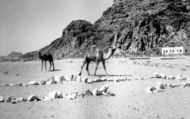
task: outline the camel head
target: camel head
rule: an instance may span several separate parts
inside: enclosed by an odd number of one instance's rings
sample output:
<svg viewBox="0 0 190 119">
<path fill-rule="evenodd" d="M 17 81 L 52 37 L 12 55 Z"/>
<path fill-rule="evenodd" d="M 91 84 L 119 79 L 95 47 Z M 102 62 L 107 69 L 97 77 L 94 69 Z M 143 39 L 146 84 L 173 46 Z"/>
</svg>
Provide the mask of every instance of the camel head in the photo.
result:
<svg viewBox="0 0 190 119">
<path fill-rule="evenodd" d="M 116 46 L 113 46 L 109 47 L 109 50 L 114 53 L 117 48 Z"/>
</svg>

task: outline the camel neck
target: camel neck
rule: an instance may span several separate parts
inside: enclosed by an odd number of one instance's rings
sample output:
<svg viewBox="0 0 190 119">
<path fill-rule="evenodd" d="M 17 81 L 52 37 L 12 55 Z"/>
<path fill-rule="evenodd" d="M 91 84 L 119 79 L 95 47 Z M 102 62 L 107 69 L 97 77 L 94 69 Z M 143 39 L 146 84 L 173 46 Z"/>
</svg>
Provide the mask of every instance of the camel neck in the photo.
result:
<svg viewBox="0 0 190 119">
<path fill-rule="evenodd" d="M 39 59 L 43 58 L 42 57 L 41 52 L 39 52 Z"/>
<path fill-rule="evenodd" d="M 109 53 L 104 54 L 104 60 L 107 60 L 111 58 L 111 57 L 114 53 L 110 48 L 108 52 Z"/>
</svg>

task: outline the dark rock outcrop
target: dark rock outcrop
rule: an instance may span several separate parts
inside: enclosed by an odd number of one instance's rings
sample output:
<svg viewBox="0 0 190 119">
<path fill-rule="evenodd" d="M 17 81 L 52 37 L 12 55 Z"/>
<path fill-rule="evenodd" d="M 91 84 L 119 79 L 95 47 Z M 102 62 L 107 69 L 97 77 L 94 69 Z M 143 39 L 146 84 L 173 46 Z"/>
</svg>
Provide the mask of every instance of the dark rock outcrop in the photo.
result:
<svg viewBox="0 0 190 119">
<path fill-rule="evenodd" d="M 163 46 L 167 43 L 171 41 L 177 41 L 184 42 L 181 44 L 188 44 L 189 40 L 188 39 L 190 35 L 190 1 L 184 0 L 122 0 L 122 2 L 115 4 L 111 7 L 105 11 L 100 19 L 96 21 L 94 25 L 100 30 L 107 31 L 109 28 L 112 32 L 117 31 L 119 32 L 120 36 L 118 40 L 118 45 L 127 53 L 133 53 L 137 54 L 140 52 L 144 54 L 153 53 L 158 53 L 159 47 Z"/>
</svg>

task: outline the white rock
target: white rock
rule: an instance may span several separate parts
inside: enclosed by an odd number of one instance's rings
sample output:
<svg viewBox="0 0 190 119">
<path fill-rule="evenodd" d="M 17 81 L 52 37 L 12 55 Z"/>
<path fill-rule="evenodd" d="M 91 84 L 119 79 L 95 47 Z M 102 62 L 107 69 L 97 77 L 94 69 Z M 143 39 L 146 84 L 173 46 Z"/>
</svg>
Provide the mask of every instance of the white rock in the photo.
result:
<svg viewBox="0 0 190 119">
<path fill-rule="evenodd" d="M 107 93 L 108 89 L 109 89 L 108 84 L 103 85 L 105 86 L 100 87 L 99 91 L 102 92 L 103 92 Z"/>
<path fill-rule="evenodd" d="M 76 76 L 75 79 L 77 82 L 82 82 L 81 77 L 82 76 Z"/>
<path fill-rule="evenodd" d="M 86 90 L 84 94 L 86 96 L 92 96 L 93 94 L 90 90 Z"/>
<path fill-rule="evenodd" d="M 60 81 L 60 76 L 56 75 L 54 77 L 54 81 L 57 83 L 62 83 L 61 79 Z"/>
<path fill-rule="evenodd" d="M 42 81 L 44 80 L 40 81 L 40 85 L 45 85 L 46 83 L 46 81 Z"/>
<path fill-rule="evenodd" d="M 183 82 L 182 85 L 184 87 L 190 87 L 190 82 Z"/>
<path fill-rule="evenodd" d="M 47 101 L 52 100 L 48 97 L 47 96 L 43 97 L 44 102 L 45 101 Z"/>
<path fill-rule="evenodd" d="M 11 83 L 7 84 L 4 84 L 4 86 L 9 86 L 13 87 L 15 85 Z"/>
<path fill-rule="evenodd" d="M 56 84 L 57 82 L 53 79 L 51 79 L 45 83 L 48 85 Z"/>
<path fill-rule="evenodd" d="M 22 102 L 27 100 L 26 99 L 22 97 L 18 97 L 20 98 L 16 98 L 17 103 L 18 102 Z"/>
<path fill-rule="evenodd" d="M 35 101 L 40 101 L 42 99 L 40 98 L 36 95 L 30 95 L 27 100 L 28 101 L 30 102 Z"/>
<path fill-rule="evenodd" d="M 68 81 L 72 81 L 75 76 L 72 74 L 68 75 L 65 75 L 65 80 Z"/>
<path fill-rule="evenodd" d="M 16 100 L 16 98 L 12 96 L 7 96 L 6 98 L 6 102 L 12 102 L 12 100 Z"/>
<path fill-rule="evenodd" d="M 132 79 L 135 80 L 141 80 L 143 78 L 136 76 Z"/>
<path fill-rule="evenodd" d="M 82 82 L 87 83 L 88 79 L 88 78 L 89 77 L 86 76 L 82 77 L 81 81 L 82 79 Z"/>
<path fill-rule="evenodd" d="M 126 82 L 127 81 L 129 81 L 133 80 L 133 77 L 132 76 L 129 76 L 125 77 Z"/>
<path fill-rule="evenodd" d="M 183 78 L 182 75 L 179 74 L 175 76 L 176 81 L 177 80 L 181 80 Z"/>
<path fill-rule="evenodd" d="M 161 78 L 160 74 L 158 72 L 154 72 L 156 73 L 153 73 L 153 77 L 156 78 Z"/>
<path fill-rule="evenodd" d="M 77 93 L 68 93 L 70 94 L 66 94 L 65 97 L 71 100 L 73 100 L 77 98 Z"/>
<path fill-rule="evenodd" d="M 167 78 L 169 80 L 175 80 L 175 76 L 173 75 L 168 75 Z"/>
<path fill-rule="evenodd" d="M 146 93 L 153 93 L 156 89 L 154 86 L 150 87 L 150 86 L 146 89 Z"/>
<path fill-rule="evenodd" d="M 160 77 L 163 79 L 166 79 L 167 78 L 166 74 L 162 73 L 160 73 Z"/>
<path fill-rule="evenodd" d="M 171 83 L 167 86 L 170 88 L 175 88 L 181 86 L 180 84 L 173 84 Z"/>
<path fill-rule="evenodd" d="M 98 89 L 94 89 L 92 92 L 94 96 L 97 96 L 98 94 Z"/>
<path fill-rule="evenodd" d="M 156 88 L 157 89 L 166 89 L 167 88 L 167 84 L 161 83 L 163 82 L 158 82 Z"/>
<path fill-rule="evenodd" d="M 4 97 L 0 96 L 0 102 L 4 102 Z"/>
<path fill-rule="evenodd" d="M 166 90 L 162 89 L 158 89 L 158 90 L 155 91 L 157 92 L 164 92 Z"/>
<path fill-rule="evenodd" d="M 182 76 L 183 75 L 178 74 L 180 75 L 176 75 L 175 78 L 176 80 L 183 81 L 187 80 L 187 78 Z"/>
<path fill-rule="evenodd" d="M 53 91 L 49 93 L 49 98 L 52 99 L 63 98 L 63 96 L 62 92 Z"/>
<path fill-rule="evenodd" d="M 52 91 L 54 92 L 50 92 L 48 96 L 49 96 L 50 99 L 54 99 L 58 98 L 58 95 L 56 91 Z"/>
<path fill-rule="evenodd" d="M 36 81 L 31 81 L 27 84 L 30 85 L 38 85 L 40 84 Z"/>
</svg>

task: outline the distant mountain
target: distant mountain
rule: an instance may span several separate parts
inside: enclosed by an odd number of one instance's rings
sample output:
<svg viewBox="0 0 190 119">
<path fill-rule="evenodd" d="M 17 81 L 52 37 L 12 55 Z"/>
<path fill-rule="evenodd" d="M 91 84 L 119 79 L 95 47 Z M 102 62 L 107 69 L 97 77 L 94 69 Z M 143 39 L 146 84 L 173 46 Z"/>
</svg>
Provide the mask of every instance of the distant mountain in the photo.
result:
<svg viewBox="0 0 190 119">
<path fill-rule="evenodd" d="M 130 54 L 131 55 L 135 54 L 136 55 L 148 55 L 152 54 L 157 55 L 160 53 L 160 48 L 166 45 L 172 44 L 172 46 L 179 46 L 180 44 L 189 46 L 190 42 L 190 0 L 114 0 L 114 4 L 104 12 L 101 18 L 100 18 L 93 24 L 87 21 L 81 20 L 72 21 L 63 31 L 61 37 L 56 39 L 49 45 L 41 49 L 42 52 L 50 51 L 56 58 L 60 59 L 66 57 L 79 57 L 83 56 L 84 52 L 93 45 L 96 45 L 100 48 L 105 49 L 113 43 L 113 36 L 115 32 L 118 32 L 118 36 L 117 45 L 121 50 L 122 54 L 126 55 Z"/>
<path fill-rule="evenodd" d="M 16 52 L 14 51 L 12 52 L 5 57 L 22 57 L 24 55 L 20 52 Z"/>
</svg>

